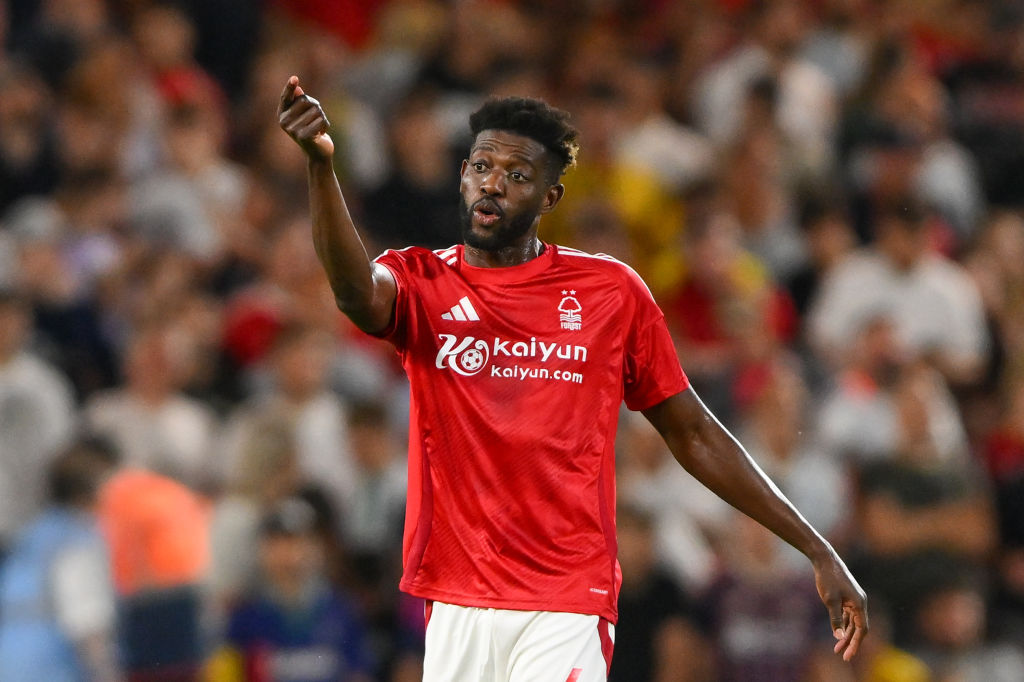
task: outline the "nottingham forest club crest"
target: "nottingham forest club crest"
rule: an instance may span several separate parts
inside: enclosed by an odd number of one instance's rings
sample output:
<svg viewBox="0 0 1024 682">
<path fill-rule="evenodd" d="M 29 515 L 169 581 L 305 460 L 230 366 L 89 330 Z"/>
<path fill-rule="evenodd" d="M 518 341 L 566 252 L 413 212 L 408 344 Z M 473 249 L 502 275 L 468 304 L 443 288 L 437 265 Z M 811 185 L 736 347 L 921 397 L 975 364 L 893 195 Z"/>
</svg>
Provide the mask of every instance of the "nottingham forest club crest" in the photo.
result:
<svg viewBox="0 0 1024 682">
<path fill-rule="evenodd" d="M 561 329 L 577 331 L 582 328 L 581 305 L 575 296 L 576 290 L 562 290 L 562 298 L 558 308 L 561 325 Z"/>
</svg>

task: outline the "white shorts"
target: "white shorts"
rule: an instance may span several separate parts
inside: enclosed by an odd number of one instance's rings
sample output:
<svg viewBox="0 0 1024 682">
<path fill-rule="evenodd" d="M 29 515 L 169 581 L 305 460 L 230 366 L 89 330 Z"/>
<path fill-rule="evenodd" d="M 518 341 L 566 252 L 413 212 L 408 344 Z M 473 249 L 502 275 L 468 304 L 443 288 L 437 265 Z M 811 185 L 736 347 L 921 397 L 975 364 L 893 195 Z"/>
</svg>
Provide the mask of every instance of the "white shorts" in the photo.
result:
<svg viewBox="0 0 1024 682">
<path fill-rule="evenodd" d="M 615 627 L 607 620 L 595 615 L 541 611 L 521 611 L 457 606 L 428 600 L 423 682 L 605 682 L 610 668 Z"/>
</svg>

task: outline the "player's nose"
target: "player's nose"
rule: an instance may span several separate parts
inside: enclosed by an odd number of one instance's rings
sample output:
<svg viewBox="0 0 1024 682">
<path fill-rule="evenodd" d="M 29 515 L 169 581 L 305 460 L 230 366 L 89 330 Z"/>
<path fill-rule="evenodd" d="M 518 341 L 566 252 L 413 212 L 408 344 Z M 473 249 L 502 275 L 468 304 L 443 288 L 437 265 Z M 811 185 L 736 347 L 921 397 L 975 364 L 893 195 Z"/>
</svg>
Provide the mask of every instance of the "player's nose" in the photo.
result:
<svg viewBox="0 0 1024 682">
<path fill-rule="evenodd" d="M 504 181 L 501 173 L 492 171 L 486 174 L 483 178 L 480 187 L 483 194 L 491 196 L 501 196 L 504 192 Z"/>
</svg>

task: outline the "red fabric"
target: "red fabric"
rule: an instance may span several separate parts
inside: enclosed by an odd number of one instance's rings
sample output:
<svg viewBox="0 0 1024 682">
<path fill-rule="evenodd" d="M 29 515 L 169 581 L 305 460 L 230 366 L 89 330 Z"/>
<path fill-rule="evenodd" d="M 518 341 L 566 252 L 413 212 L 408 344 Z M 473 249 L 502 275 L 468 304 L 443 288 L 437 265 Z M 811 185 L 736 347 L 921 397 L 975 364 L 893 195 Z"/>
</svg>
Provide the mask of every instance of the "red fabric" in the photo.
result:
<svg viewBox="0 0 1024 682">
<path fill-rule="evenodd" d="M 985 441 L 983 451 L 986 464 L 994 480 L 999 481 L 1008 480 L 1016 475 L 1024 473 L 1024 435 L 1015 432 L 1008 429 L 1001 429 L 992 433 Z"/>
<path fill-rule="evenodd" d="M 911 29 L 911 38 L 919 56 L 924 59 L 931 71 L 938 74 L 944 73 L 960 64 L 978 59 L 984 52 L 984 46 L 958 36 L 944 32 L 928 25 L 918 24 Z"/>
<path fill-rule="evenodd" d="M 374 27 L 374 18 L 378 9 L 384 4 L 384 0 L 277 0 L 276 4 L 290 14 L 305 21 L 336 35 L 349 45 L 356 48 L 365 47 L 372 36 Z"/>
<path fill-rule="evenodd" d="M 725 308 L 713 294 L 694 280 L 685 281 L 679 291 L 667 304 L 680 336 L 691 343 L 711 345 L 727 344 L 733 341 L 725 327 L 722 317 Z M 798 330 L 799 318 L 793 301 L 784 290 L 775 287 L 767 297 L 759 315 L 776 340 L 791 341 Z"/>
<path fill-rule="evenodd" d="M 245 367 L 256 363 L 266 356 L 284 323 L 281 313 L 272 305 L 255 297 L 241 297 L 231 304 L 225 315 L 223 342 L 225 349 L 231 358 L 239 365 Z"/>
<path fill-rule="evenodd" d="M 615 621 L 619 583 L 614 521 L 614 440 L 621 401 L 633 409 L 645 409 L 689 386 L 661 313 L 643 282 L 630 268 L 608 258 L 548 245 L 543 255 L 523 265 L 505 268 L 475 268 L 463 262 L 461 246 L 435 253 L 418 247 L 387 252 L 377 259 L 394 273 L 399 288 L 393 325 L 382 334 L 397 346 L 411 385 L 409 480 L 402 589 L 416 596 L 467 606 L 590 613 Z"/>
<path fill-rule="evenodd" d="M 670 311 L 678 327 L 678 333 L 687 340 L 699 344 L 718 344 L 727 342 L 727 336 L 722 325 L 713 295 L 691 279 L 684 282 L 679 292 L 669 304 Z"/>
<path fill-rule="evenodd" d="M 171 108 L 176 107 L 193 105 L 200 106 L 213 106 L 221 115 L 226 111 L 227 103 L 227 98 L 215 80 L 203 70 L 196 66 L 187 66 L 169 69 L 160 73 L 156 77 L 157 90 Z"/>
</svg>

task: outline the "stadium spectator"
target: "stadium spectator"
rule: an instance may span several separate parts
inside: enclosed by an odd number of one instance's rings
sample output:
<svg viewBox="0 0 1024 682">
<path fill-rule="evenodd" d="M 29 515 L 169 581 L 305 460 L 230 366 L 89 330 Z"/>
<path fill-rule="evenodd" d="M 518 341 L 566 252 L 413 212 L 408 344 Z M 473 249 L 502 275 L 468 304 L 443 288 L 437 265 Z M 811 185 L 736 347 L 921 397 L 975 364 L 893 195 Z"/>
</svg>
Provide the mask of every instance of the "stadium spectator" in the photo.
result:
<svg viewBox="0 0 1024 682">
<path fill-rule="evenodd" d="M 851 522 L 852 487 L 841 460 L 817 441 L 813 430 L 808 423 L 810 393 L 801 373 L 802 368 L 795 357 L 781 355 L 771 360 L 761 371 L 750 377 L 738 402 L 742 409 L 737 436 L 748 445 L 751 455 L 794 504 L 823 535 L 837 542 Z M 798 557 L 787 551 L 787 557 L 798 562 Z"/>
<path fill-rule="evenodd" d="M 843 99 L 859 89 L 868 69 L 869 53 L 878 29 L 871 21 L 870 0 L 825 0 L 822 4 L 820 20 L 809 30 L 800 47 L 801 57 L 821 69 L 835 86 L 838 96 Z"/>
<path fill-rule="evenodd" d="M 579 167 L 565 176 L 566 198 L 541 230 L 544 237 L 636 264 L 673 322 L 680 356 L 718 415 L 770 442 L 820 443 L 823 453 L 849 464 L 843 483 L 858 490 L 858 474 L 898 457 L 902 375 L 915 375 L 919 445 L 939 451 L 937 470 L 983 464 L 1001 515 L 990 563 L 978 575 L 990 627 L 977 631 L 970 650 L 1024 641 L 1024 583 L 1021 557 L 1019 388 L 1024 371 L 1024 151 L 1024 12 L 1007 0 L 880 2 L 873 0 L 698 0 L 564 3 L 418 0 L 375 0 L 371 3 L 124 0 L 34 0 L 0 3 L 0 291 L 0 340 L 19 328 L 13 360 L 0 348 L 0 545 L 13 539 L 39 510 L 45 469 L 100 391 L 125 392 L 132 381 L 118 372 L 155 324 L 173 338 L 176 395 L 187 395 L 221 433 L 225 416 L 246 414 L 252 437 L 278 429 L 279 409 L 248 408 L 277 392 L 275 337 L 294 325 L 322 330 L 324 351 L 309 354 L 343 404 L 384 403 L 394 424 L 404 422 L 410 397 L 390 348 L 353 339 L 351 325 L 339 318 L 310 246 L 304 159 L 271 115 L 283 81 L 296 72 L 331 112 L 334 162 L 351 208 L 360 214 L 374 201 L 389 211 L 412 202 L 407 186 L 372 196 L 384 178 L 404 173 L 409 161 L 384 152 L 384 121 L 400 121 L 419 176 L 431 172 L 421 162 L 465 148 L 464 118 L 487 94 L 539 96 L 567 110 L 583 135 Z M 715 561 L 703 532 L 722 538 L 715 522 L 692 522 L 702 496 L 643 430 L 625 420 L 619 430 L 620 496 L 655 515 L 654 554 L 684 577 L 687 559 L 698 565 L 686 587 L 708 580 Z M 420 679 L 424 606 L 375 573 L 368 637 L 381 662 L 379 679 Z M 912 269 L 858 270 L 846 293 L 820 305 L 839 273 L 856 271 L 867 253 L 881 263 L 890 244 L 879 217 L 906 195 L 926 202 L 930 217 L 915 243 L 921 258 Z M 880 287 L 890 292 L 963 264 L 980 295 L 984 316 L 967 325 L 942 306 L 974 297 L 963 277 L 946 274 L 937 299 L 898 295 L 907 308 L 849 306 Z M 808 429 L 797 438 L 791 432 L 793 402 L 761 394 L 775 358 L 791 353 L 806 361 Z M 719 268 L 714 249 L 690 249 L 719 215 L 733 218 L 734 241 L 759 255 Z M 335 496 L 317 495 L 307 471 L 285 467 L 275 485 L 303 490 L 321 514 L 319 532 L 337 545 Z M 853 667 L 827 668 L 818 679 L 873 678 L 875 652 L 893 653 L 876 622 Z M 842 328 L 823 363 L 809 353 L 821 313 Z M 240 502 L 238 480 L 200 482 L 214 510 Z M 333 580 L 352 585 L 348 551 L 333 546 L 323 567 Z M 683 287 L 717 268 L 722 286 L 677 305 Z M 221 474 L 236 464 L 218 442 L 203 465 Z M 937 331 L 907 345 L 903 326 L 921 316 Z M 436 230 L 425 208 L 410 224 L 410 244 Z M 696 343 L 692 334 L 710 318 L 719 327 L 713 343 Z M 801 246 L 810 261 L 794 271 L 771 254 L 793 254 Z M 236 551 L 223 531 L 205 549 L 224 558 Z M 155 616 L 131 607 L 137 632 L 152 631 Z M 905 610 L 892 619 L 901 644 L 909 637 Z M 687 528 L 699 542 L 682 542 L 664 527 Z M 863 515 L 854 515 L 849 538 L 865 535 Z M 239 529 L 256 524 L 254 508 L 246 507 Z M 212 563 L 197 571 L 205 582 L 221 570 Z M 962 335 L 964 349 L 935 350 Z M 947 377 L 918 366 L 922 354 Z M 455 175 L 437 163 L 437 183 Z M 952 608 L 949 614 L 978 616 L 977 609 Z M 902 678 L 921 673 L 911 658 Z M 972 473 L 985 500 L 985 475 Z M 8 317 L 12 290 L 20 313 Z"/>
<path fill-rule="evenodd" d="M 980 378 L 987 351 L 987 334 L 981 300 L 976 287 L 961 266 L 933 251 L 929 244 L 928 214 L 913 201 L 903 200 L 885 206 L 877 220 L 878 242 L 866 250 L 843 261 L 827 278 L 809 314 L 809 336 L 817 352 L 834 367 L 841 367 L 848 358 L 847 340 L 870 318 L 885 315 L 891 318 L 900 341 L 909 352 L 919 357 L 927 357 L 954 384 L 968 384 Z"/>
<path fill-rule="evenodd" d="M 50 94 L 39 74 L 25 65 L 14 62 L 0 61 L 0 216 L 18 200 L 24 197 L 49 193 L 56 187 L 59 176 L 54 121 L 43 113 L 47 98 Z"/>
<path fill-rule="evenodd" d="M 364 213 L 372 250 L 378 252 L 386 248 L 403 248 L 410 243 L 440 249 L 450 244 L 458 236 L 451 231 L 457 223 L 456 176 L 437 172 L 439 168 L 453 163 L 446 134 L 441 125 L 436 99 L 429 91 L 417 91 L 403 99 L 389 121 L 388 129 L 393 159 L 391 172 L 378 187 L 366 193 L 362 209 Z"/>
<path fill-rule="evenodd" d="M 802 324 L 805 320 L 811 304 L 829 273 L 853 251 L 856 237 L 839 197 L 827 192 L 812 192 L 801 202 L 799 222 L 807 250 L 808 262 L 784 281 Z"/>
<path fill-rule="evenodd" d="M 137 331 L 125 355 L 125 386 L 96 394 L 90 398 L 84 409 L 85 423 L 90 430 L 112 441 L 121 453 L 126 465 L 172 477 L 196 489 L 208 485 L 216 473 L 211 464 L 216 422 L 208 405 L 180 393 L 184 382 L 182 359 L 183 350 L 172 331 L 161 326 Z"/>
<path fill-rule="evenodd" d="M 797 226 L 795 204 L 786 185 L 788 181 L 785 155 L 781 137 L 771 118 L 771 104 L 775 98 L 775 83 L 770 81 L 755 81 L 747 98 L 748 119 L 723 165 L 724 196 L 728 198 L 728 205 L 742 230 L 744 246 L 760 260 L 775 281 L 782 283 L 807 262 L 806 246 Z M 764 113 L 755 113 L 759 109 L 765 109 Z"/>
<path fill-rule="evenodd" d="M 301 485 L 293 432 L 288 419 L 267 414 L 248 434 L 242 446 L 237 468 L 228 473 L 226 491 L 213 508 L 210 525 L 210 549 L 211 565 L 206 583 L 214 598 L 214 608 L 221 612 L 234 605 L 243 594 L 256 585 L 259 572 L 258 552 L 260 523 L 277 503 L 297 493 Z"/>
<path fill-rule="evenodd" d="M 1001 376 L 1014 377 L 1024 371 L 1024 286 L 1024 219 L 1019 212 L 1000 211 L 993 214 L 981 231 L 973 249 L 965 256 L 965 266 L 979 290 L 991 331 L 994 356 L 989 364 L 989 383 Z"/>
<path fill-rule="evenodd" d="M 11 682 L 42 680 L 93 680 L 97 682 L 117 682 L 120 678 L 116 641 L 116 606 L 107 548 L 94 517 L 97 493 L 107 475 L 117 466 L 111 451 L 96 443 L 81 441 L 71 446 L 51 463 L 48 475 L 48 502 L 42 513 L 24 526 L 0 570 L 0 679 Z"/>
<path fill-rule="evenodd" d="M 260 524 L 259 560 L 262 580 L 231 613 L 224 637 L 224 647 L 211 664 L 217 679 L 226 682 L 249 680 L 327 682 L 337 680 L 359 682 L 372 679 L 373 665 L 364 637 L 363 623 L 350 598 L 328 584 L 323 568 L 323 549 L 316 536 L 316 511 L 298 498 L 281 500 Z"/>
<path fill-rule="evenodd" d="M 615 644 L 616 648 L 609 680 L 650 680 L 654 682 L 680 682 L 708 679 L 711 661 L 697 625 L 692 599 L 657 561 L 653 518 L 647 513 L 629 505 L 621 505 L 617 511 L 617 523 L 620 552 L 625 561 L 622 566 L 623 585 L 619 600 L 619 621 L 621 628 Z"/>
<path fill-rule="evenodd" d="M 772 112 L 800 175 L 827 173 L 833 162 L 833 143 L 838 113 L 835 86 L 819 68 L 799 55 L 798 49 L 807 32 L 807 7 L 794 0 L 768 0 L 754 3 L 746 16 L 748 23 L 745 39 L 724 58 L 711 64 L 694 87 L 695 112 L 699 126 L 716 144 L 727 148 L 736 141 L 743 128 L 744 102 L 751 84 L 768 75 L 778 83 L 778 93 Z"/>
<path fill-rule="evenodd" d="M 31 318 L 27 301 L 16 290 L 0 290 L 0 435 L 0 557 L 5 546 L 12 541 L 23 525 L 40 512 L 46 498 L 45 483 L 47 466 L 71 438 L 75 417 L 71 388 L 66 378 L 30 350 Z"/>
<path fill-rule="evenodd" d="M 208 510 L 203 500 L 178 481 L 150 471 L 124 465 L 108 478 L 100 491 L 98 513 L 102 528 L 110 548 L 112 572 L 118 600 L 118 641 L 124 671 L 130 681 L 166 680 L 173 681 L 194 679 L 202 663 L 203 647 L 201 624 L 204 607 L 201 586 L 209 567 Z"/>
<path fill-rule="evenodd" d="M 386 406 L 382 404 L 363 403 L 352 406 L 348 418 L 352 453 L 355 466 L 352 494 L 342 511 L 342 530 L 346 546 L 352 551 L 378 557 L 382 560 L 393 556 L 401 542 L 405 503 L 407 470 L 404 443 L 394 432 Z"/>
<path fill-rule="evenodd" d="M 287 419 L 293 434 L 301 479 L 305 482 L 315 483 L 326 492 L 337 524 L 337 513 L 347 505 L 356 484 L 354 473 L 355 469 L 347 423 L 347 407 L 338 396 L 329 389 L 327 382 L 332 350 L 332 337 L 324 330 L 295 323 L 284 327 L 276 334 L 270 354 L 270 385 L 255 393 L 247 403 L 238 408 L 230 417 L 221 451 L 225 454 L 223 465 L 230 478 L 239 476 L 244 444 L 269 416 Z"/>
<path fill-rule="evenodd" d="M 896 447 L 892 457 L 867 463 L 858 470 L 858 526 L 866 580 L 895 613 L 913 612 L 931 592 L 945 571 L 978 569 L 990 559 L 998 537 L 993 497 L 982 473 L 974 461 L 966 458 L 944 459 L 933 439 L 929 437 L 928 394 L 933 385 L 926 371 L 910 367 L 901 373 L 895 388 L 893 408 L 898 418 Z M 909 621 L 901 620 L 894 623 L 896 643 L 907 644 Z"/>
<path fill-rule="evenodd" d="M 642 168 L 654 174 L 665 189 L 676 195 L 682 195 L 696 184 L 707 181 L 717 170 L 714 149 L 705 136 L 677 122 L 665 111 L 666 79 L 663 66 L 650 60 L 633 59 L 626 62 L 620 80 L 622 90 L 628 105 L 623 112 L 624 124 L 614 142 L 615 152 L 623 165 Z"/>
<path fill-rule="evenodd" d="M 1021 679 L 1024 674 L 1024 655 L 1013 641 L 985 641 L 987 591 L 984 578 L 971 570 L 960 567 L 939 564 L 945 572 L 933 576 L 920 602 L 910 614 L 915 632 L 909 649 L 930 667 L 936 680 L 944 681 L 973 680 L 990 680 L 994 682 L 1009 682 Z"/>
<path fill-rule="evenodd" d="M 914 362 L 896 335 L 895 323 L 885 315 L 868 320 L 849 343 L 847 366 L 835 375 L 824 391 L 815 417 L 817 430 L 823 446 L 833 456 L 854 463 L 890 458 L 899 447 L 900 429 L 897 392 L 902 375 L 916 373 L 924 402 L 926 429 L 922 436 L 941 460 L 953 464 L 965 464 L 968 455 L 965 431 L 957 405 L 943 377 L 931 368 Z"/>
<path fill-rule="evenodd" d="M 783 290 L 777 287 L 760 261 L 742 246 L 742 231 L 733 214 L 716 207 L 705 220 L 689 226 L 685 236 L 687 272 L 679 287 L 667 295 L 664 303 L 666 318 L 674 334 L 680 357 L 686 359 L 688 375 L 708 402 L 727 423 L 736 415 L 732 400 L 733 380 L 745 367 L 771 355 L 771 350 L 793 335 L 795 322 L 792 304 Z"/>
<path fill-rule="evenodd" d="M 865 139 L 851 150 L 849 173 L 853 181 L 854 191 L 864 203 L 865 219 L 870 220 L 880 205 L 903 196 L 911 196 L 923 204 L 930 206 L 943 221 L 943 229 L 949 232 L 947 251 L 966 245 L 976 232 L 985 207 L 977 165 L 965 148 L 950 136 L 946 100 L 940 83 L 912 50 L 897 51 L 874 87 L 872 99 L 861 123 Z"/>
<path fill-rule="evenodd" d="M 777 680 L 801 680 L 809 668 L 813 651 L 821 645 L 815 625 L 816 595 L 808 586 L 804 572 L 793 568 L 780 552 L 781 542 L 745 516 L 734 514 L 723 548 L 723 567 L 717 579 L 701 597 L 698 605 L 702 627 L 715 651 L 714 678 L 725 682 L 767 682 Z"/>
<path fill-rule="evenodd" d="M 714 577 L 718 564 L 716 549 L 728 524 L 729 507 L 689 475 L 681 471 L 655 430 L 643 419 L 631 412 L 625 412 L 621 417 L 616 454 L 618 459 L 618 499 L 624 506 L 634 508 L 647 516 L 654 538 L 653 550 L 656 562 L 671 574 L 673 580 L 690 594 L 696 594 L 706 587 Z"/>
</svg>

